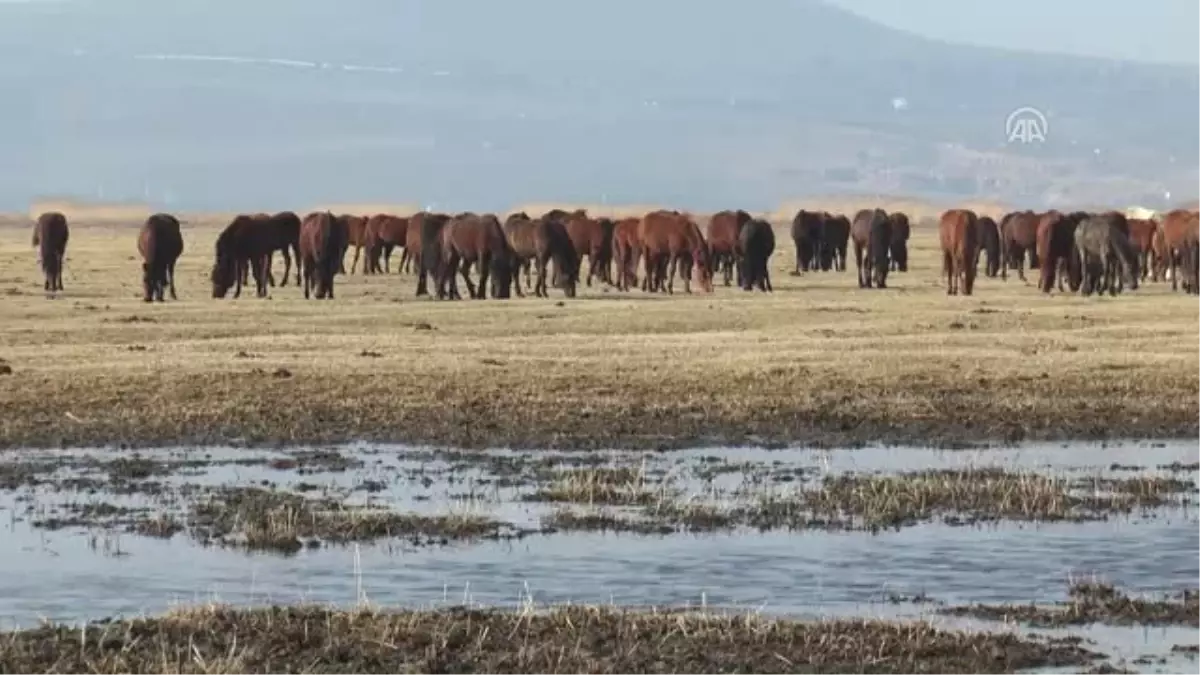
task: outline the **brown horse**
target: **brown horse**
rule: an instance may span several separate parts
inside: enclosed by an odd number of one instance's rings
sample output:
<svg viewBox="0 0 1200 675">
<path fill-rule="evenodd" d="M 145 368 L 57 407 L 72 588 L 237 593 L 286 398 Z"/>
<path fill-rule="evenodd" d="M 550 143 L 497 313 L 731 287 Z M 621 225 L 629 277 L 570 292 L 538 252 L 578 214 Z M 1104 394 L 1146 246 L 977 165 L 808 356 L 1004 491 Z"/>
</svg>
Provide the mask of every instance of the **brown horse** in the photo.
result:
<svg viewBox="0 0 1200 675">
<path fill-rule="evenodd" d="M 978 234 L 978 245 L 976 259 L 976 267 L 981 256 L 986 255 L 986 260 L 984 270 L 985 276 L 993 278 L 999 274 L 1001 264 L 1001 253 L 999 232 L 997 224 L 991 217 L 981 216 L 976 219 Z"/>
<path fill-rule="evenodd" d="M 176 261 L 181 256 L 184 247 L 179 220 L 172 215 L 164 213 L 156 213 L 147 218 L 139 233 L 138 242 L 138 250 L 143 260 L 143 274 L 144 302 L 164 301 L 164 289 L 168 288 L 172 300 L 178 299 L 174 283 Z"/>
<path fill-rule="evenodd" d="M 559 221 L 565 228 L 576 251 L 576 255 L 581 262 L 586 255 L 590 263 L 585 285 L 591 287 L 593 277 L 599 277 L 601 281 L 611 284 L 611 265 L 613 221 L 607 218 L 591 219 L 583 208 L 568 213 L 560 209 L 553 209 L 542 216 L 543 220 Z"/>
<path fill-rule="evenodd" d="M 1127 222 L 1129 239 L 1138 257 L 1142 280 L 1146 279 L 1148 275 L 1153 275 L 1150 280 L 1159 281 L 1156 273 L 1157 267 L 1154 249 L 1154 237 L 1158 227 L 1156 221 L 1149 219 L 1140 219 L 1128 218 Z"/>
<path fill-rule="evenodd" d="M 619 290 L 626 291 L 631 287 L 638 285 L 637 268 L 641 252 L 641 245 L 639 237 L 640 218 L 632 217 L 619 220 L 614 227 L 612 247 L 612 257 L 614 261 L 617 275 L 617 286 Z"/>
<path fill-rule="evenodd" d="M 847 267 L 847 250 L 850 237 L 851 224 L 849 219 L 844 215 L 835 215 L 828 212 L 823 212 L 823 224 L 820 251 L 820 268 L 824 271 L 834 270 L 839 271 L 845 271 Z"/>
<path fill-rule="evenodd" d="M 808 211 L 800 209 L 793 218 L 790 232 L 795 251 L 795 263 L 793 275 L 799 275 L 803 272 L 814 271 L 820 268 L 823 260 L 823 237 L 826 218 L 823 212 Z"/>
<path fill-rule="evenodd" d="M 1035 251 L 1040 265 L 1039 288 L 1045 293 L 1050 293 L 1057 284 L 1060 291 L 1065 291 L 1064 280 L 1073 292 L 1078 289 L 1082 279 L 1082 270 L 1075 244 L 1075 230 L 1087 214 L 1080 212 L 1064 214 L 1056 210 L 1050 210 L 1038 216 L 1035 243 Z"/>
<path fill-rule="evenodd" d="M 707 238 L 709 249 L 710 274 L 714 275 L 719 269 L 723 275 L 724 286 L 730 287 L 736 265 L 739 274 L 738 283 L 742 283 L 740 276 L 741 264 L 737 254 L 738 241 L 741 231 L 752 218 L 745 210 L 722 210 L 710 218 L 707 228 Z"/>
<path fill-rule="evenodd" d="M 406 237 L 405 250 L 411 252 L 410 257 L 418 275 L 416 296 L 428 295 L 428 280 L 432 279 L 436 286 L 440 272 L 442 256 L 441 239 L 441 231 L 451 218 L 448 214 L 421 211 L 410 217 Z"/>
<path fill-rule="evenodd" d="M 691 265 L 691 279 L 684 277 L 684 291 L 690 294 L 692 279 L 705 291 L 711 293 L 713 289 L 708 258 L 708 247 L 697 225 L 685 214 L 663 210 L 647 213 L 639 223 L 638 237 L 642 248 L 646 278 L 642 286 L 651 292 L 660 290 L 665 275 L 667 292 L 673 295 L 673 285 L 678 265 Z"/>
<path fill-rule="evenodd" d="M 860 288 L 886 288 L 886 280 L 890 267 L 890 254 L 892 238 L 892 222 L 883 209 L 861 209 L 856 215 L 851 225 L 850 235 L 853 243 Z"/>
<path fill-rule="evenodd" d="M 491 214 L 478 215 L 470 212 L 457 215 L 441 230 L 442 265 L 438 277 L 437 289 L 439 299 L 447 298 L 447 283 L 450 297 L 459 298 L 454 275 L 461 274 L 471 298 L 485 299 L 490 276 L 493 299 L 506 299 L 510 297 L 513 276 L 515 255 L 496 216 Z M 477 287 L 470 281 L 469 270 L 472 264 L 478 265 L 480 279 Z"/>
<path fill-rule="evenodd" d="M 258 297 L 266 297 L 268 285 L 274 285 L 271 270 L 271 258 L 274 251 L 279 250 L 284 258 L 285 268 L 281 286 L 286 286 L 292 269 L 292 252 L 299 261 L 299 241 L 300 220 L 291 210 L 272 214 L 243 214 L 236 217 L 218 237 L 214 264 L 211 274 L 214 298 L 224 298 L 230 286 L 235 287 L 234 298 L 239 297 L 242 286 L 246 284 L 249 271 L 253 271 Z M 301 284 L 299 262 L 296 262 L 296 283 Z"/>
<path fill-rule="evenodd" d="M 1182 286 L 1187 293 L 1200 293 L 1200 216 L 1197 211 L 1185 209 L 1175 209 L 1164 215 L 1160 222 L 1163 238 L 1168 270 L 1172 284 L 1172 290 L 1178 290 L 1180 283 L 1179 277 L 1183 275 Z"/>
<path fill-rule="evenodd" d="M 910 224 L 909 217 L 902 212 L 891 212 L 888 217 L 891 222 L 891 231 L 892 235 L 890 247 L 891 271 L 907 272 L 908 266 L 908 248 L 907 244 L 910 237 Z"/>
<path fill-rule="evenodd" d="M 364 269 L 364 274 L 390 273 L 390 256 L 396 247 L 403 248 L 402 256 L 398 266 L 398 272 L 409 272 L 411 257 L 406 246 L 410 219 L 388 214 L 378 214 L 368 218 L 364 236 L 367 260 Z M 383 261 L 382 267 L 380 263 L 381 256 Z"/>
<path fill-rule="evenodd" d="M 300 252 L 304 283 L 304 298 L 309 299 L 311 290 L 315 289 L 316 299 L 334 299 L 334 281 L 338 270 L 338 266 L 345 252 L 348 235 L 346 222 L 326 211 L 309 214 L 302 223 L 300 241 Z"/>
<path fill-rule="evenodd" d="M 769 260 L 775 249 L 775 238 L 774 231 L 770 223 L 762 219 L 752 219 L 740 227 L 738 243 L 739 283 L 743 290 L 751 292 L 756 285 L 762 292 L 773 292 L 769 272 Z"/>
<path fill-rule="evenodd" d="M 939 231 L 943 262 L 943 272 L 947 278 L 947 295 L 957 295 L 961 291 L 963 295 L 972 296 L 977 266 L 979 229 L 977 223 L 977 216 L 973 211 L 964 209 L 952 209 L 943 213 L 939 222 Z"/>
<path fill-rule="evenodd" d="M 536 265 L 537 279 L 534 289 L 536 297 L 548 297 L 547 278 L 547 265 L 553 260 L 557 277 L 561 282 L 565 295 L 570 298 L 575 297 L 579 274 L 579 258 L 563 224 L 557 220 L 530 219 L 523 212 L 509 216 L 503 226 L 503 231 L 513 251 L 515 266 L 526 266 L 531 259 Z M 525 297 L 520 285 L 520 276 L 514 266 L 513 278 L 518 296 Z"/>
<path fill-rule="evenodd" d="M 1024 271 L 1026 252 L 1028 252 L 1030 269 L 1039 269 L 1039 263 L 1036 253 L 1038 215 L 1030 210 L 1010 212 L 1003 217 L 999 224 L 1001 259 L 1000 275 L 1003 280 L 1007 281 L 1007 270 L 1014 267 L 1021 281 L 1026 281 Z"/>
<path fill-rule="evenodd" d="M 66 218 L 62 213 L 53 211 L 40 214 L 35 224 L 32 239 L 32 245 L 38 247 L 40 262 L 45 278 L 44 291 L 55 292 L 64 290 L 62 279 L 66 246 L 69 238 L 69 226 Z"/>
<path fill-rule="evenodd" d="M 345 274 L 344 259 L 345 253 L 352 245 L 355 249 L 350 274 L 355 272 L 363 248 L 366 242 L 366 227 L 369 217 L 349 214 L 335 216 L 347 234 L 342 251 L 343 262 L 339 262 L 338 273 Z M 366 273 L 366 265 L 364 260 L 364 273 Z"/>
</svg>

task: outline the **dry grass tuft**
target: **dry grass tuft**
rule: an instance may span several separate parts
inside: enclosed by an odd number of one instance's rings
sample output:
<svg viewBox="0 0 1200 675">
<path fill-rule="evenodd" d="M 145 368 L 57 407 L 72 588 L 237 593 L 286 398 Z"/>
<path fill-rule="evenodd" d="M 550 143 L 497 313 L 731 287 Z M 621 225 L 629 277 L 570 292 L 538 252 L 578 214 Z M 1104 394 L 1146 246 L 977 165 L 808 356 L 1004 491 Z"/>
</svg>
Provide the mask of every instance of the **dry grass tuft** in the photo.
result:
<svg viewBox="0 0 1200 675">
<path fill-rule="evenodd" d="M 479 672 L 502 673 L 551 672 L 856 672 L 879 673 L 940 672 L 1004 673 L 1040 667 L 1084 666 L 1098 656 L 1066 641 L 1055 642 L 1008 633 L 990 634 L 944 630 L 924 622 L 900 623 L 865 620 L 799 622 L 746 615 L 667 611 L 640 611 L 578 606 L 534 612 L 455 609 L 432 611 L 340 611 L 312 606 L 241 609 L 218 606 L 173 611 L 163 617 L 94 623 L 84 628 L 50 625 L 0 636 L 0 670 L 7 672 L 158 672 L 167 673 L 350 672 Z"/>
<path fill-rule="evenodd" d="M 1082 582 L 1070 585 L 1067 602 L 1046 606 L 1030 605 L 989 605 L 981 604 L 940 609 L 940 613 L 959 616 L 969 616 L 991 620 L 1016 621 L 1039 627 L 1057 627 L 1098 623 L 1117 625 L 1187 625 L 1200 628 L 1200 593 L 1194 588 L 1155 597 L 1136 597 L 1116 588 L 1111 584 L 1095 582 Z"/>
<path fill-rule="evenodd" d="M 859 291 L 852 271 L 791 277 L 792 253 L 786 227 L 779 227 L 771 296 L 718 287 L 716 294 L 669 297 L 584 288 L 579 299 L 443 302 L 414 299 L 412 276 L 338 277 L 336 302 L 305 302 L 295 286 L 273 289 L 271 299 L 211 300 L 208 279 L 214 240 L 223 222 L 185 215 L 185 251 L 177 271 L 181 301 L 147 306 L 141 302 L 135 226 L 77 221 L 67 252 L 64 293 L 47 300 L 27 228 L 0 228 L 0 356 L 8 372 L 0 376 L 0 447 L 172 443 L 312 443 L 361 439 L 474 447 L 653 448 L 708 444 L 799 442 L 820 445 L 878 442 L 953 446 L 968 442 L 1047 438 L 1194 437 L 1197 433 L 1200 305 L 1155 283 L 1116 299 L 1045 296 L 1017 280 L 980 279 L 974 298 L 945 296 L 934 231 L 914 229 L 909 274 L 892 274 L 888 291 Z M 364 349 L 382 356 L 362 359 Z"/>
</svg>

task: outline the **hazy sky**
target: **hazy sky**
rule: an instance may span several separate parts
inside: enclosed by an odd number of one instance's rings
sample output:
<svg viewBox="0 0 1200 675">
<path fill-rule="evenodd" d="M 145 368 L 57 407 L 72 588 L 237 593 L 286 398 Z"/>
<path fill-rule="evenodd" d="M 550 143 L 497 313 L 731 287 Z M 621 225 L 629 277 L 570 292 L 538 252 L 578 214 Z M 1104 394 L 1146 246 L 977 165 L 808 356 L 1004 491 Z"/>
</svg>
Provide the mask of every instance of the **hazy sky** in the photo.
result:
<svg viewBox="0 0 1200 675">
<path fill-rule="evenodd" d="M 938 39 L 992 46 L 1147 61 L 1195 64 L 1199 63 L 1200 1 L 1196 0 L 826 0 L 832 4 L 851 10 L 885 24 Z"/>
</svg>

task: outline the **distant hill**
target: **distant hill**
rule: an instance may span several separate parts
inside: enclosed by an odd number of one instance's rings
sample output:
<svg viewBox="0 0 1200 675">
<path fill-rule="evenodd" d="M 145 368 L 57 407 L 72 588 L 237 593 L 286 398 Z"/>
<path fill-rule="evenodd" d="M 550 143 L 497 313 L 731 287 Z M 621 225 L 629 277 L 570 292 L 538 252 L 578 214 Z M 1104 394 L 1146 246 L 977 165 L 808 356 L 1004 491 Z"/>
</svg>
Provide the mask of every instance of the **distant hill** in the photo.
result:
<svg viewBox="0 0 1200 675">
<path fill-rule="evenodd" d="M 446 209 L 500 209 L 526 201 L 677 204 L 702 210 L 736 205 L 767 210 L 784 200 L 819 194 L 907 194 L 930 199 L 984 199 L 1043 205 L 1073 202 L 1159 205 L 1195 196 L 1198 174 L 1200 75 L 1195 67 L 1140 64 L 949 45 L 896 31 L 813 0 L 743 3 L 712 0 L 582 3 L 548 0 L 397 2 L 386 0 L 180 0 L 162 4 L 125 0 L 0 3 L 0 139 L 10 171 L 0 172 L 0 210 L 21 210 L 42 194 L 143 201 L 184 210 L 268 209 L 303 203 L 418 203 Z M 1034 106 L 1049 118 L 1045 143 L 1007 144 L 1005 117 L 1019 106 Z"/>
</svg>

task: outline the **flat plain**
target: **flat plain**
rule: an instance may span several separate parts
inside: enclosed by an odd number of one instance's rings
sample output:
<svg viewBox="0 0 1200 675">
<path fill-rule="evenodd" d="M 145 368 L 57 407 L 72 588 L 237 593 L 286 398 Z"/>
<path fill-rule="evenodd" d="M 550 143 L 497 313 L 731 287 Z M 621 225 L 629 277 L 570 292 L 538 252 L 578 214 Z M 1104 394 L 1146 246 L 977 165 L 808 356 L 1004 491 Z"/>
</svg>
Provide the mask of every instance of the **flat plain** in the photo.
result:
<svg viewBox="0 0 1200 675">
<path fill-rule="evenodd" d="M 891 274 L 887 290 L 859 290 L 853 269 L 791 276 L 794 255 L 786 224 L 778 223 L 770 295 L 717 285 L 714 294 L 618 292 L 597 282 L 572 301 L 553 288 L 550 299 L 441 301 L 414 298 L 414 275 L 338 276 L 335 301 L 305 301 L 294 282 L 272 289 L 270 298 L 212 299 L 208 277 L 215 238 L 225 222 L 183 214 L 185 249 L 177 270 L 179 302 L 142 303 L 136 225 L 73 220 L 62 294 L 47 298 L 27 226 L 0 228 L 0 447 L 127 444 L 138 446 L 184 443 L 285 444 L 360 439 L 473 447 L 658 448 L 715 444 L 803 443 L 828 446 L 872 442 L 942 446 L 1035 439 L 1160 438 L 1197 435 L 1200 304 L 1158 282 L 1114 298 L 1040 293 L 1031 280 L 979 278 L 974 297 L 946 296 L 935 228 L 914 224 L 909 272 Z M 282 278 L 282 260 L 275 256 L 275 275 Z"/>
</svg>

